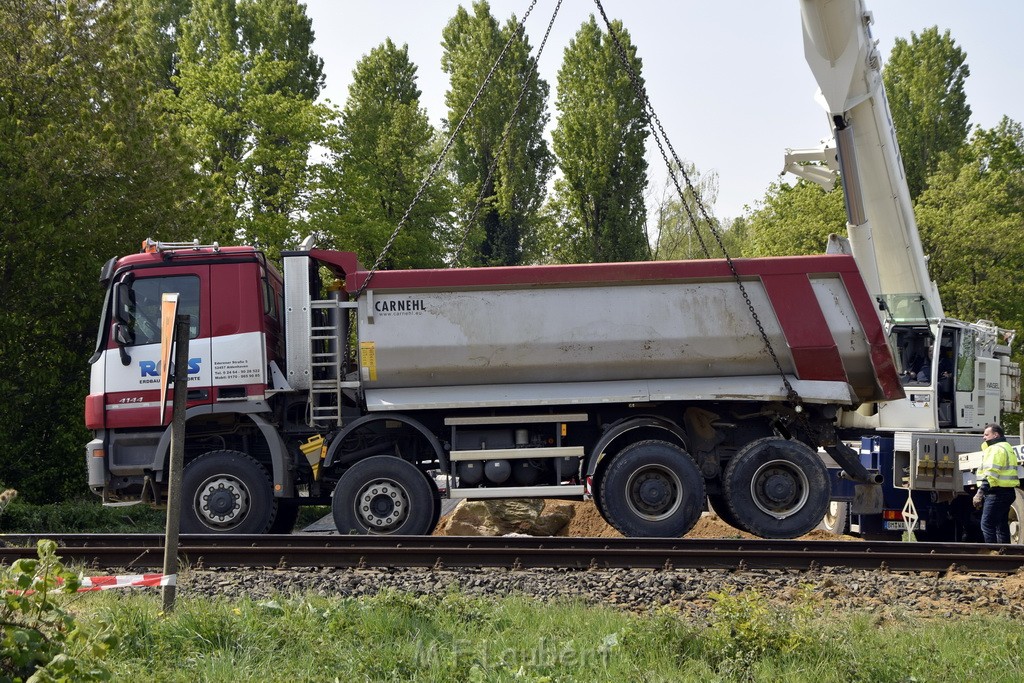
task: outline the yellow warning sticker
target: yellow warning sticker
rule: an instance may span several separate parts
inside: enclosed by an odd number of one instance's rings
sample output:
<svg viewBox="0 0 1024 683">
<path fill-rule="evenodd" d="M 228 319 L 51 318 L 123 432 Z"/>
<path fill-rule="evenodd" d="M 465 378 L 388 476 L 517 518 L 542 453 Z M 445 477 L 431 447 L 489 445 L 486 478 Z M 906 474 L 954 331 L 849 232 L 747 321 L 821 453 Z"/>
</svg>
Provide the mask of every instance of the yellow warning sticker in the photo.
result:
<svg viewBox="0 0 1024 683">
<path fill-rule="evenodd" d="M 369 341 L 367 342 L 360 342 L 359 346 L 360 350 L 360 359 L 361 373 L 364 380 L 373 381 L 377 381 L 377 370 L 375 342 Z"/>
</svg>

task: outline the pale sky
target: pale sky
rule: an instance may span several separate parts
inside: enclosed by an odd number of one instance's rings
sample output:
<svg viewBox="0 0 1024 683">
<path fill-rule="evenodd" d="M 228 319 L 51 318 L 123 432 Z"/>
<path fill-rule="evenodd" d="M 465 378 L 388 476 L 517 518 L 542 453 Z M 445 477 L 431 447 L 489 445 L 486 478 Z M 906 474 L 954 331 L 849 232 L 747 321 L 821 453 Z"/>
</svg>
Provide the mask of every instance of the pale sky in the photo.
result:
<svg viewBox="0 0 1024 683">
<path fill-rule="evenodd" d="M 763 197 L 768 185 L 779 177 L 785 148 L 814 147 L 829 134 L 827 118 L 813 98 L 817 87 L 804 60 L 798 1 L 789 0 L 601 0 L 610 18 L 622 20 L 641 56 L 648 93 L 672 143 L 682 160 L 693 162 L 702 173 L 716 172 L 720 191 L 712 212 L 720 218 L 734 218 Z M 907 38 L 933 25 L 950 30 L 954 41 L 966 52 L 971 74 L 965 86 L 974 124 L 992 128 L 1004 115 L 1024 123 L 1024 2 L 1012 0 L 866 0 L 867 9 L 874 13 L 873 33 L 886 60 L 896 37 Z M 321 96 L 343 106 L 356 62 L 389 36 L 396 45 L 408 44 L 411 60 L 417 65 L 421 102 L 435 126 L 447 113 L 443 100 L 449 81 L 440 68 L 442 30 L 460 4 L 469 8 L 470 0 L 305 0 L 316 36 L 315 50 L 325 61 L 326 86 Z M 563 50 L 582 23 L 597 9 L 590 0 L 564 0 L 540 62 L 540 73 L 550 86 L 549 112 L 555 123 L 554 99 Z M 538 0 L 525 26 L 535 54 L 557 0 Z M 522 18 L 531 0 L 490 0 L 492 14 L 503 23 L 513 14 Z M 650 182 L 660 185 L 665 177 L 664 165 L 649 139 Z"/>
</svg>

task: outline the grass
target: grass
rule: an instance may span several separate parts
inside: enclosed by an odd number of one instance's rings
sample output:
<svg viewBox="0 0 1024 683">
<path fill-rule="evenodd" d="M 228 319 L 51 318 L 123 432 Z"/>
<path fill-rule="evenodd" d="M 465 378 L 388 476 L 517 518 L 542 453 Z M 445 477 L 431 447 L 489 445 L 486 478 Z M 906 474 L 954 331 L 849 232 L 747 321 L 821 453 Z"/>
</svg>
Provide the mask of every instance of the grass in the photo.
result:
<svg viewBox="0 0 1024 683">
<path fill-rule="evenodd" d="M 94 498 L 43 505 L 36 505 L 16 499 L 0 513 L 0 533 L 56 534 L 61 533 L 162 533 L 165 527 L 165 515 L 163 510 L 155 509 L 147 505 L 138 505 L 118 507 L 103 507 L 98 498 Z"/>
<path fill-rule="evenodd" d="M 756 593 L 715 596 L 715 607 L 705 620 L 694 620 L 668 610 L 636 615 L 575 602 L 543 604 L 522 596 L 499 599 L 472 598 L 457 592 L 423 598 L 388 591 L 368 599 L 282 597 L 264 602 L 179 600 L 176 610 L 164 616 L 157 593 L 106 592 L 75 596 L 74 610 L 83 626 L 112 623 L 120 641 L 107 661 L 115 680 L 150 681 L 455 681 L 807 681 L 817 683 L 860 681 L 884 682 L 973 680 L 980 670 L 988 682 L 1024 680 L 1024 640 L 1018 620 L 992 616 L 953 621 L 912 619 L 891 611 L 885 615 L 824 613 L 810 594 L 787 608 L 777 608 Z"/>
<path fill-rule="evenodd" d="M 163 533 L 165 529 L 165 511 L 145 504 L 115 507 L 104 507 L 96 497 L 86 499 L 43 505 L 27 503 L 19 499 L 13 500 L 0 515 L 0 533 L 56 534 L 61 533 Z M 330 506 L 306 506 L 301 509 L 295 529 L 301 529 L 317 521 L 330 512 Z"/>
</svg>

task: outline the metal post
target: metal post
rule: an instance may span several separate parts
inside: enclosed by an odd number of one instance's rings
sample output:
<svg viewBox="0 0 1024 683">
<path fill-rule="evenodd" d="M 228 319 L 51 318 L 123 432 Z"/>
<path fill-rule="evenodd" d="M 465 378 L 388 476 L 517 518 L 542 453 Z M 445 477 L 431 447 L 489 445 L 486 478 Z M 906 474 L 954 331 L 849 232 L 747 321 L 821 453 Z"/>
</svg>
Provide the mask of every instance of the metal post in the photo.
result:
<svg viewBox="0 0 1024 683">
<path fill-rule="evenodd" d="M 181 494 L 187 397 L 190 315 L 177 315 L 175 326 L 174 383 L 173 391 L 169 473 L 168 478 L 168 497 L 166 517 L 163 570 L 164 576 L 176 576 L 178 569 L 178 554 L 181 507 Z M 173 610 L 176 591 L 176 581 L 162 587 L 163 611 L 167 613 Z"/>
</svg>

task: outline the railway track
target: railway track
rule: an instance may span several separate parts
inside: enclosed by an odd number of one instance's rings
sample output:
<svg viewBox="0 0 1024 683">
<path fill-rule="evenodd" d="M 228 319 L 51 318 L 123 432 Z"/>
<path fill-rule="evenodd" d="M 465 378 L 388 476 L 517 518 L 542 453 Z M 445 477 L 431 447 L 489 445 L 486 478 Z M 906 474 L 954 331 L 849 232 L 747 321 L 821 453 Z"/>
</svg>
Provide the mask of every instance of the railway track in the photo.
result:
<svg viewBox="0 0 1024 683">
<path fill-rule="evenodd" d="M 1009 574 L 1024 568 L 1024 546 L 997 546 L 980 544 L 720 539 L 673 539 L 490 537 L 350 536 L 297 534 L 248 536 L 182 535 L 178 554 L 183 565 L 198 568 L 231 567 L 247 568 L 350 567 L 488 567 L 514 569 L 550 568 L 585 569 L 636 568 L 659 569 L 769 569 L 808 570 L 825 567 L 903 571 L 956 571 Z M 43 536 L 0 534 L 0 560 L 7 562 L 35 555 L 35 541 L 45 537 L 56 541 L 63 561 L 85 564 L 100 568 L 157 568 L 163 564 L 163 536 L 155 534 L 133 535 L 76 534 Z"/>
</svg>

